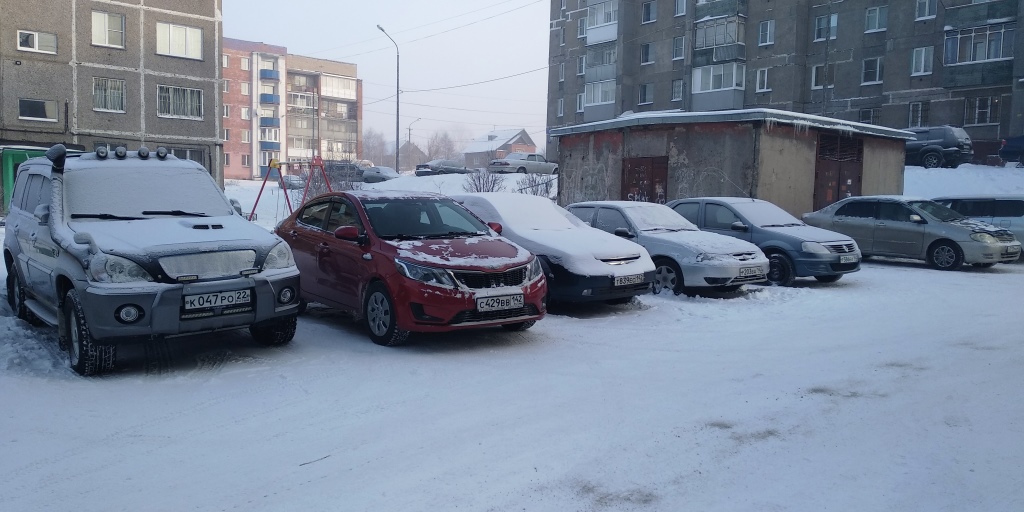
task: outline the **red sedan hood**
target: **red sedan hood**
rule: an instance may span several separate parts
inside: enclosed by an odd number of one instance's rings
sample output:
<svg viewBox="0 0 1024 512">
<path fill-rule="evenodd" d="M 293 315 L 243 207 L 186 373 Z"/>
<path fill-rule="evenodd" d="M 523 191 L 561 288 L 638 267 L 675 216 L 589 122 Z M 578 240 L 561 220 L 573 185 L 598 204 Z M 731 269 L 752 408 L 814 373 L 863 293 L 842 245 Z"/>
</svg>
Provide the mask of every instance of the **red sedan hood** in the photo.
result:
<svg viewBox="0 0 1024 512">
<path fill-rule="evenodd" d="M 480 236 L 468 238 L 392 241 L 382 242 L 396 250 L 396 257 L 431 266 L 465 270 L 504 270 L 526 264 L 531 256 L 528 251 L 502 237 Z"/>
</svg>

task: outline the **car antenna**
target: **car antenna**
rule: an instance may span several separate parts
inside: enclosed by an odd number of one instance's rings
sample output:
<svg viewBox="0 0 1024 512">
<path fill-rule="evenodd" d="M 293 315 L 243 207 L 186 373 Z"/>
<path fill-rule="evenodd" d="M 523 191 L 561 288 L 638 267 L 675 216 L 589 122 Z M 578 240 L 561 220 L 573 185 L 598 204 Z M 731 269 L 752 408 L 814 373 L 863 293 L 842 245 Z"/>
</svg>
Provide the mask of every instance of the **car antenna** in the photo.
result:
<svg viewBox="0 0 1024 512">
<path fill-rule="evenodd" d="M 753 202 L 755 200 L 749 192 L 745 190 L 734 182 L 723 172 L 719 169 L 714 167 L 708 167 L 705 171 L 710 171 L 720 176 L 720 182 L 728 182 L 740 192 L 742 196 L 749 199 Z"/>
</svg>

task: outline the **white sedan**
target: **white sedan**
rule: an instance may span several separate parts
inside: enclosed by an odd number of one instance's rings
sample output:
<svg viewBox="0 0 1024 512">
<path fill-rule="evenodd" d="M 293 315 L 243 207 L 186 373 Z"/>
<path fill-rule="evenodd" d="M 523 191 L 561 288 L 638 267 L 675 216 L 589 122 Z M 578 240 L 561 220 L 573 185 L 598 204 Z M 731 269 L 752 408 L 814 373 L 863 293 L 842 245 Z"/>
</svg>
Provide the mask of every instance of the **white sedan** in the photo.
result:
<svg viewBox="0 0 1024 512">
<path fill-rule="evenodd" d="M 501 173 L 515 173 L 554 174 L 558 174 L 558 164 L 555 162 L 548 162 L 543 155 L 531 153 L 510 153 L 505 158 L 491 160 L 487 171 Z"/>
</svg>

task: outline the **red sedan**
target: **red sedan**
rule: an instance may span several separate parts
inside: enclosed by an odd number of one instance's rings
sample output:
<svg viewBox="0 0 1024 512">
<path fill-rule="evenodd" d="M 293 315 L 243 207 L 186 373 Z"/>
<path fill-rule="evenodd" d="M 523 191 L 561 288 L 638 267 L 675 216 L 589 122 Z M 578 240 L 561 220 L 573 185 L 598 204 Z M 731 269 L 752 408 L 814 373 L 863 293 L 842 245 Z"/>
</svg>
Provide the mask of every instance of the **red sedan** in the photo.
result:
<svg viewBox="0 0 1024 512">
<path fill-rule="evenodd" d="M 365 322 L 374 343 L 391 346 L 403 342 L 410 332 L 434 332 L 492 326 L 518 331 L 529 328 L 546 313 L 546 282 L 539 261 L 531 253 L 500 236 L 500 225 L 487 225 L 451 199 L 437 193 L 350 191 L 324 194 L 309 201 L 280 224 L 275 231 L 291 246 L 300 274 L 301 298 L 307 302 L 318 302 L 347 312 Z"/>
</svg>

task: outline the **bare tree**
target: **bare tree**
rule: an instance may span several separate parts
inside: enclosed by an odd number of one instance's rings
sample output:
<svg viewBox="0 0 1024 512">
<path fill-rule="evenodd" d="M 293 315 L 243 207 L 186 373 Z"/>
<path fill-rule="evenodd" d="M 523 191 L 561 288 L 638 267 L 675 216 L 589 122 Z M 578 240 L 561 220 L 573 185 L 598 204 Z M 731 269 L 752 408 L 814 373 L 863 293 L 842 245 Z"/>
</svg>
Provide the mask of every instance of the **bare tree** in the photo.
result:
<svg viewBox="0 0 1024 512">
<path fill-rule="evenodd" d="M 500 192 L 505 190 L 504 180 L 502 176 L 498 174 L 493 174 L 486 171 L 481 171 L 466 175 L 466 181 L 463 187 L 466 192 Z"/>
<path fill-rule="evenodd" d="M 370 128 L 365 128 L 363 135 L 363 153 L 362 158 L 373 161 L 374 165 L 387 165 L 387 156 L 389 152 L 384 134 Z M 393 162 L 393 154 L 391 160 Z"/>
<path fill-rule="evenodd" d="M 522 176 L 518 183 L 518 192 L 528 194 L 551 198 L 552 192 L 554 187 L 557 183 L 558 176 L 556 175 L 530 173 Z"/>
<path fill-rule="evenodd" d="M 427 154 L 428 160 L 440 159 L 453 160 L 459 155 L 454 141 L 447 131 L 439 131 L 432 134 L 427 143 Z"/>
</svg>

